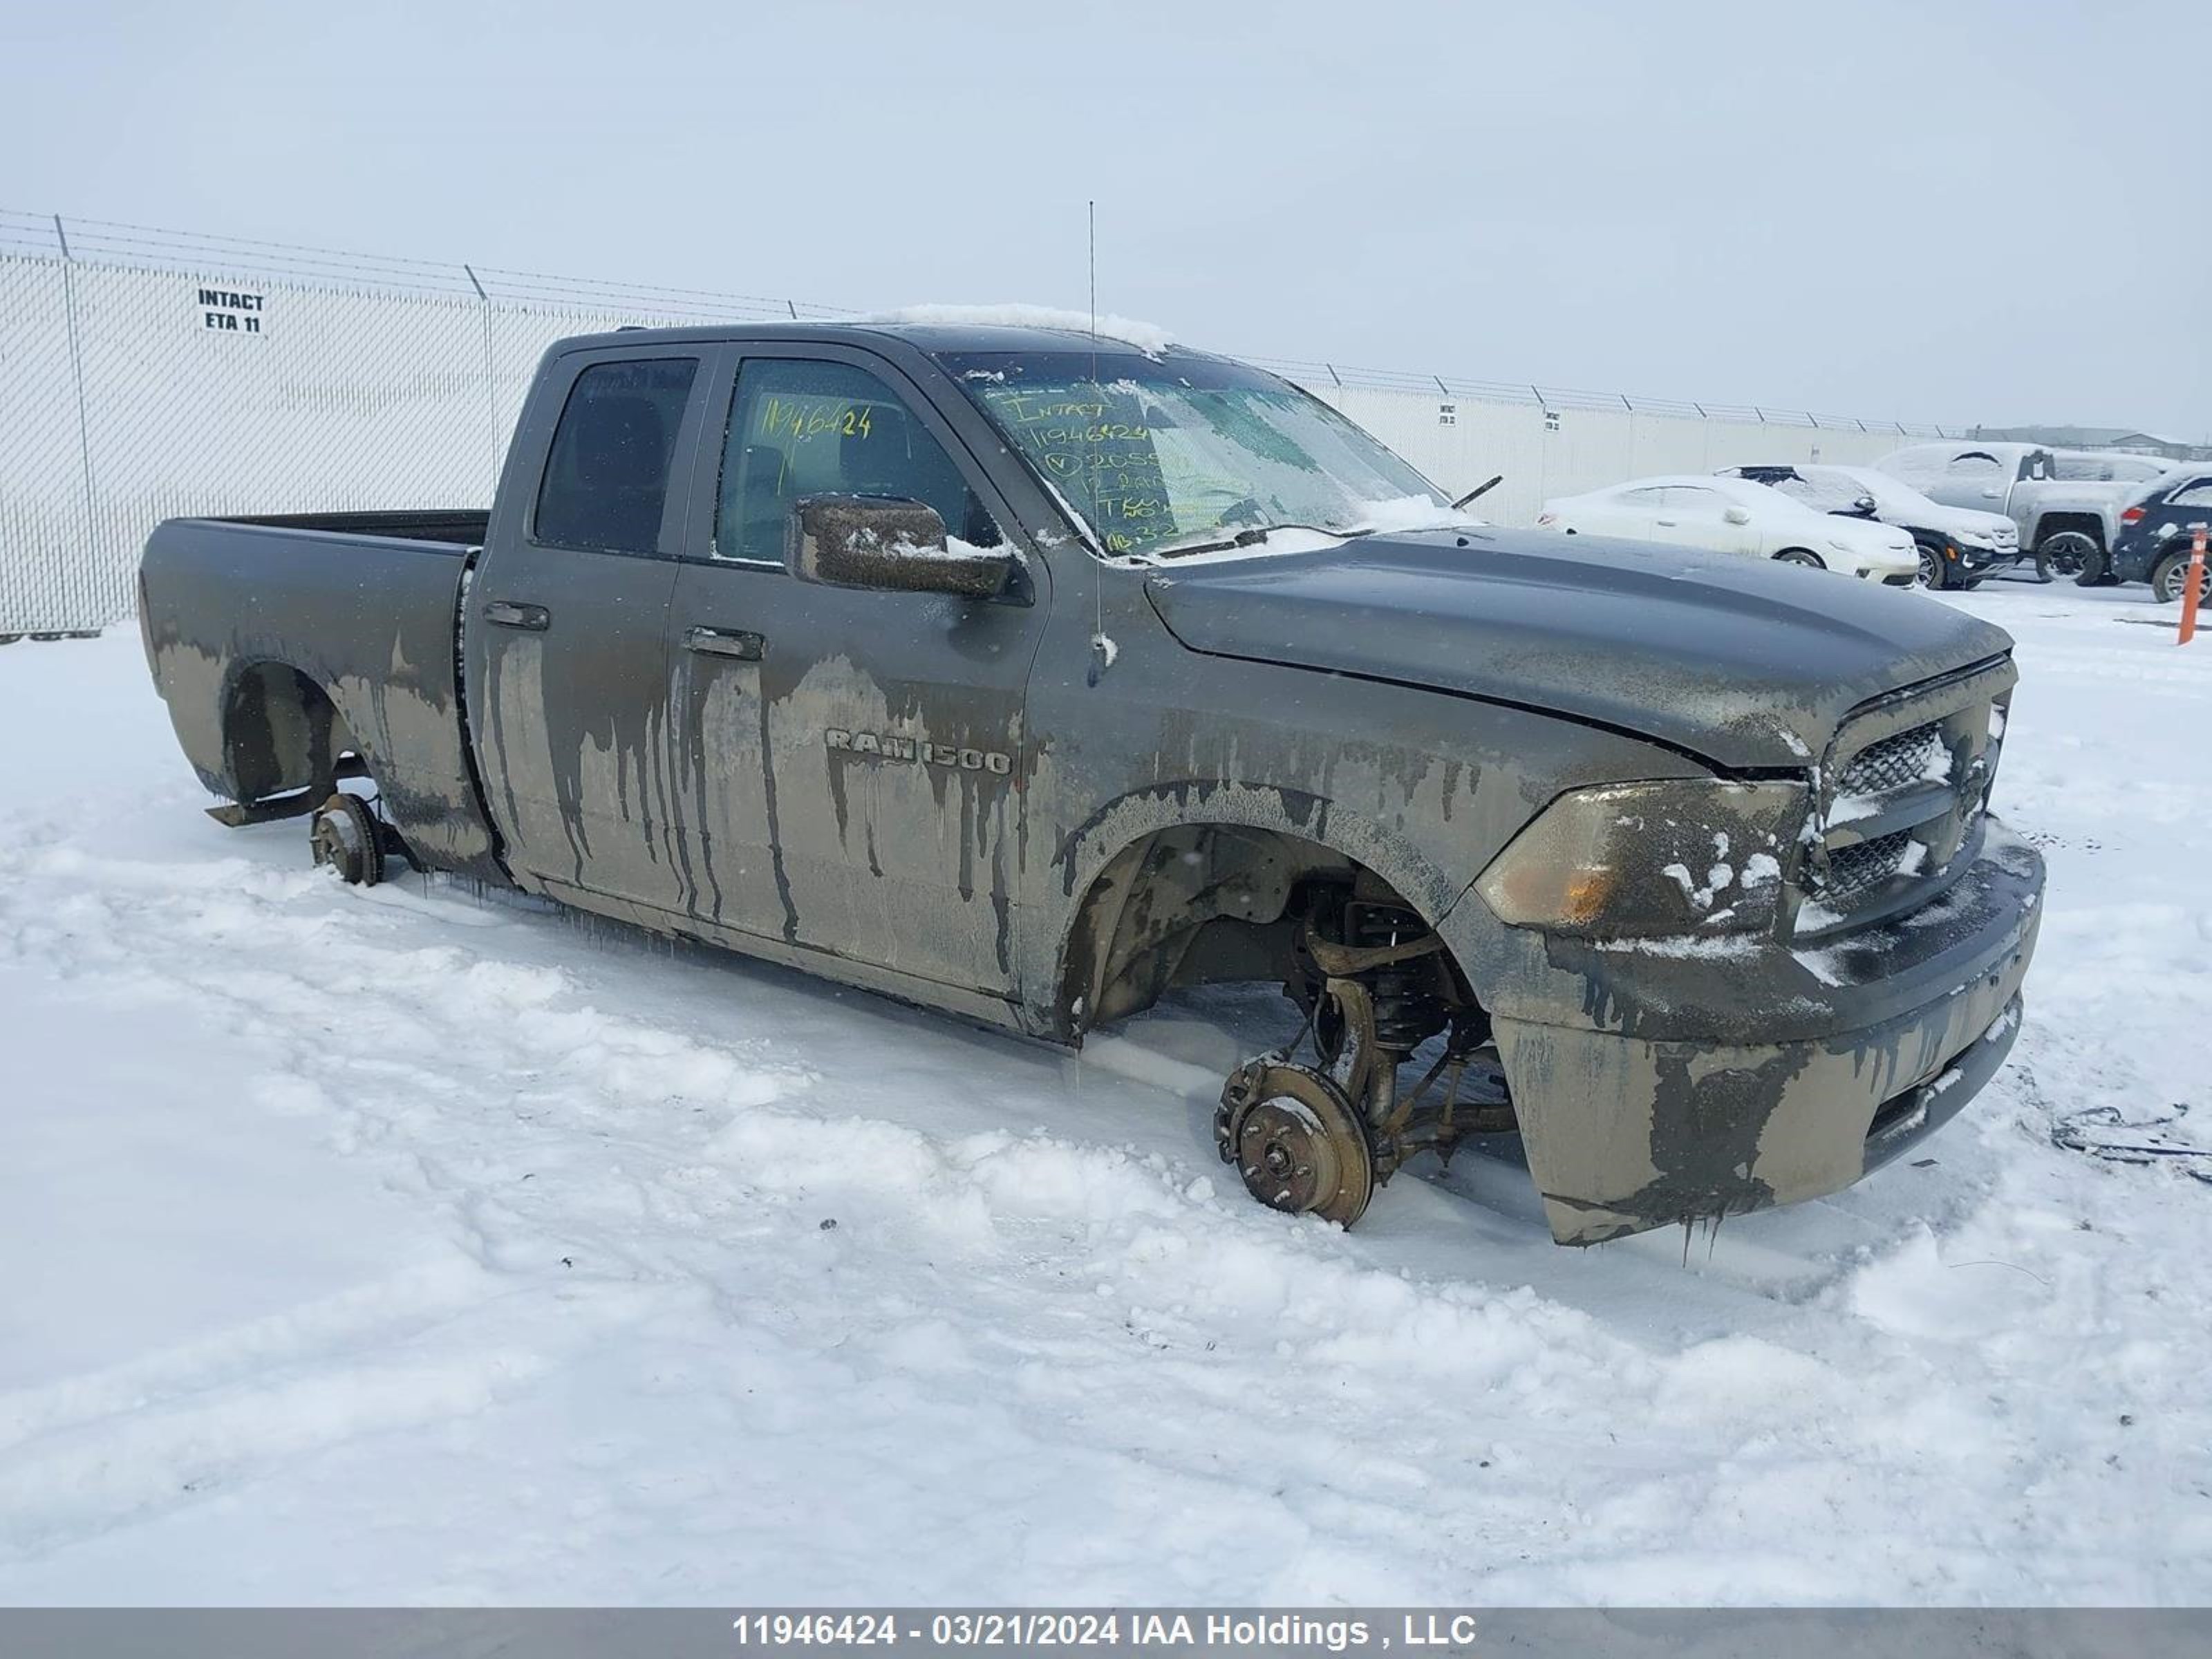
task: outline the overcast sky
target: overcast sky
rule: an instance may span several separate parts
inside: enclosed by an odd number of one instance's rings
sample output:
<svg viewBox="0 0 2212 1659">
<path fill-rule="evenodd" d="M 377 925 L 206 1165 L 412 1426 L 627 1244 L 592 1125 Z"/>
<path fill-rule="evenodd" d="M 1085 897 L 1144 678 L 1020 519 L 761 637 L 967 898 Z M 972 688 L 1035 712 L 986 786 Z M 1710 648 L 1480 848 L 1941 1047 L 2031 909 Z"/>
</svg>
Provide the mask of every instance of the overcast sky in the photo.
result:
<svg viewBox="0 0 2212 1659">
<path fill-rule="evenodd" d="M 2211 4 L 2197 0 L 2028 4 L 1398 4 L 894 3 L 344 6 L 3 2 L 0 10 L 0 206 L 421 257 L 883 307 L 919 301 L 1085 304 L 1085 202 L 1097 200 L 1101 308 L 1160 323 L 1186 342 L 1237 352 L 1895 418 L 2136 424 L 2195 439 L 2212 432 Z"/>
</svg>

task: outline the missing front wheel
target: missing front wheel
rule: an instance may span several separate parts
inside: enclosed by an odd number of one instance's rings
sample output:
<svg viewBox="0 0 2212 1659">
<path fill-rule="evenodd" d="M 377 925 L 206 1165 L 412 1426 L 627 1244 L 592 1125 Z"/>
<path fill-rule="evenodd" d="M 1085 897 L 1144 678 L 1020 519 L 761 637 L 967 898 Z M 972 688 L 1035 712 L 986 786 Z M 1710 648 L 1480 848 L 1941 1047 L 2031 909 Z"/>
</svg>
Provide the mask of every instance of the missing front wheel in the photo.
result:
<svg viewBox="0 0 2212 1659">
<path fill-rule="evenodd" d="M 1305 1016 L 1304 1028 L 1288 1048 L 1249 1060 L 1229 1078 L 1214 1123 L 1218 1148 L 1261 1201 L 1285 1212 L 1321 1214 L 1347 1226 L 1363 1212 L 1373 1189 L 1421 1151 L 1433 1151 L 1446 1161 L 1468 1134 L 1509 1132 L 1516 1126 L 1486 1017 L 1455 971 L 1440 938 L 1404 905 L 1351 897 L 1310 912 L 1300 933 L 1287 994 Z M 1401 1067 L 1434 1049 L 1434 1055 L 1409 1092 L 1400 1090 Z M 1310 1036 L 1316 1061 L 1305 1066 L 1291 1058 Z"/>
</svg>

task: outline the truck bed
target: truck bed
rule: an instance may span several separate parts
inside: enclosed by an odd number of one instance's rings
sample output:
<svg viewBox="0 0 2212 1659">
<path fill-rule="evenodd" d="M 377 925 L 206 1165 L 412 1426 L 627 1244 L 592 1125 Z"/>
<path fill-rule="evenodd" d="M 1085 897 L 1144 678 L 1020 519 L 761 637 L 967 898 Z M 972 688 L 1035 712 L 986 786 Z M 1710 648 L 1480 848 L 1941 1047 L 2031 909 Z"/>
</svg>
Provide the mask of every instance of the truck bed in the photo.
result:
<svg viewBox="0 0 2212 1659">
<path fill-rule="evenodd" d="M 344 537 L 401 540 L 431 544 L 458 555 L 482 544 L 489 526 L 489 512 L 481 509 L 424 509 L 394 511 L 356 511 L 316 514 L 222 516 L 180 522 L 246 526 L 319 532 Z"/>
<path fill-rule="evenodd" d="M 268 817 L 311 810 L 333 785 L 343 755 L 354 754 L 378 783 L 383 809 L 412 848 L 441 866 L 499 880 L 494 840 L 476 787 L 459 686 L 457 626 L 461 589 L 489 520 L 483 511 L 431 510 L 171 520 L 156 527 L 141 566 L 141 616 L 149 662 L 185 754 L 207 787 L 233 804 L 238 816 Z"/>
</svg>

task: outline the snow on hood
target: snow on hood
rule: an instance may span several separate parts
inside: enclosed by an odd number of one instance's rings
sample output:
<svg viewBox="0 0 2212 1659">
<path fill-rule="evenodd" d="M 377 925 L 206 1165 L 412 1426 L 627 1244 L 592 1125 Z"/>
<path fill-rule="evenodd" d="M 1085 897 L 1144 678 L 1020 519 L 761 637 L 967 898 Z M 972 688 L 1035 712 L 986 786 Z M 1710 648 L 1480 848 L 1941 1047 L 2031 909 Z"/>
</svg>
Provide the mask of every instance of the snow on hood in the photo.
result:
<svg viewBox="0 0 2212 1659">
<path fill-rule="evenodd" d="M 1133 346 L 1150 356 L 1158 356 L 1175 342 L 1168 331 L 1154 325 L 1112 314 L 1102 314 L 1094 319 L 1088 313 L 1020 303 L 989 305 L 925 304 L 904 307 L 865 319 L 872 322 L 978 327 L 1005 327 L 1062 330 L 1090 334 Z"/>
<path fill-rule="evenodd" d="M 2007 515 L 1938 502 L 1908 483 L 1872 467 L 1838 466 L 1829 469 L 1856 482 L 1874 496 L 1881 521 L 1915 528 L 2004 540 L 2016 538 L 2016 526 Z"/>
<path fill-rule="evenodd" d="M 1909 520 L 1900 516 L 1893 521 L 1908 523 L 1909 526 L 1947 532 L 1954 536 L 1966 535 L 2001 541 L 2017 541 L 2017 526 L 2006 515 L 1933 502 L 1930 507 L 1918 510 Z M 1887 520 L 1892 516 L 1886 511 L 1883 515 Z"/>
</svg>

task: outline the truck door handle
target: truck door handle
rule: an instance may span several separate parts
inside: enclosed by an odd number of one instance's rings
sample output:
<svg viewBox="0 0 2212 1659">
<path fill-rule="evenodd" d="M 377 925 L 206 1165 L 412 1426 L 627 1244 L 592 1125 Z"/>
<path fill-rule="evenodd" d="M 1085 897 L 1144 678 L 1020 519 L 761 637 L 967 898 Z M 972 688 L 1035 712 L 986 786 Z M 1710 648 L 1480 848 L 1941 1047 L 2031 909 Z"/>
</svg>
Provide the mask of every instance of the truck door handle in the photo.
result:
<svg viewBox="0 0 2212 1659">
<path fill-rule="evenodd" d="M 696 653 L 746 661 L 760 661 L 764 655 L 765 636 L 757 632 L 720 629 L 696 624 L 687 629 L 684 640 L 687 648 Z"/>
<path fill-rule="evenodd" d="M 1654 521 L 1656 526 L 1662 527 L 1677 527 L 1677 520 L 1665 519 L 1657 519 Z"/>
<path fill-rule="evenodd" d="M 483 614 L 487 623 L 532 631 L 544 632 L 550 626 L 550 611 L 542 605 L 502 600 L 490 600 L 484 605 Z"/>
</svg>

